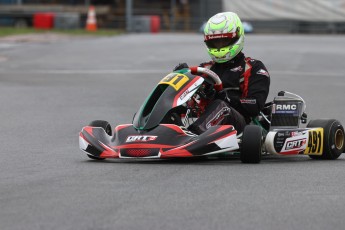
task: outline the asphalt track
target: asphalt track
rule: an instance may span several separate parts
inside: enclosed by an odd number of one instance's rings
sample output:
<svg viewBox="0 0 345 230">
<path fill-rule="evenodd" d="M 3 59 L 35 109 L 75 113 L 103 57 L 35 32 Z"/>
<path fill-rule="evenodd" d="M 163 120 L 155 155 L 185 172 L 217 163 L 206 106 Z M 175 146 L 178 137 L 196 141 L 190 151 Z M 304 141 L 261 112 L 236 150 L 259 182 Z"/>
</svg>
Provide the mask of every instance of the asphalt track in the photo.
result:
<svg viewBox="0 0 345 230">
<path fill-rule="evenodd" d="M 84 125 L 95 119 L 109 120 L 114 125 L 131 122 L 132 116 L 156 83 L 178 63 L 185 61 L 193 65 L 209 60 L 199 34 L 178 34 L 146 35 L 134 34 L 115 37 L 86 39 L 45 43 L 0 43 L 0 112 L 1 122 L 0 142 L 0 230 L 93 229 L 107 230 L 114 229 L 193 229 L 197 230 L 222 229 L 344 229 L 345 223 L 345 155 L 334 161 L 314 161 L 305 156 L 291 157 L 269 157 L 257 165 L 241 164 L 237 158 L 181 161 L 111 161 L 97 162 L 89 160 L 78 148 L 78 133 Z M 309 119 L 326 117 L 339 119 L 345 125 L 344 100 L 345 79 L 344 81 L 345 36 L 251 35 L 246 38 L 245 54 L 262 60 L 270 71 L 272 79 L 270 100 L 282 89 L 302 95 L 306 101 Z"/>
</svg>

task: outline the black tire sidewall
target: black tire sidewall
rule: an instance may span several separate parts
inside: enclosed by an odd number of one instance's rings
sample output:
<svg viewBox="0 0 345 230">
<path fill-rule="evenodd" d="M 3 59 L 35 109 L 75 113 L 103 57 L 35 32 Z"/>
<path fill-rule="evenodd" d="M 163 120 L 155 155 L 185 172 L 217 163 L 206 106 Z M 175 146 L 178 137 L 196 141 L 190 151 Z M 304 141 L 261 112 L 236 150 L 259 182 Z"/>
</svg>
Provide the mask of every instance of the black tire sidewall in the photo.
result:
<svg viewBox="0 0 345 230">
<path fill-rule="evenodd" d="M 240 158 L 243 164 L 244 163 L 258 163 L 261 161 L 262 143 L 262 131 L 261 127 L 254 125 L 247 125 L 244 129 L 242 138 L 241 149 Z"/>
<path fill-rule="evenodd" d="M 312 120 L 308 123 L 307 128 L 315 128 L 319 127 L 324 129 L 324 139 L 323 144 L 324 144 L 323 148 L 323 152 L 321 156 L 315 155 L 309 155 L 310 158 L 315 159 L 324 159 L 333 160 L 338 158 L 342 153 L 344 149 L 344 145 L 342 149 L 338 149 L 334 146 L 335 140 L 335 134 L 338 129 L 341 129 L 344 134 L 344 129 L 340 122 L 338 120 L 332 119 L 319 119 L 317 120 Z"/>
<path fill-rule="evenodd" d="M 339 157 L 343 152 L 344 148 L 344 145 L 342 149 L 337 149 L 335 146 L 335 135 L 337 130 L 340 129 L 341 129 L 344 134 L 344 129 L 340 122 L 336 121 L 330 126 L 330 128 L 328 138 L 328 146 L 329 154 L 333 160 L 333 158 L 335 159 Z"/>
<path fill-rule="evenodd" d="M 89 126 L 94 127 L 99 127 L 104 129 L 106 133 L 110 136 L 112 136 L 112 129 L 110 124 L 109 123 L 109 122 L 102 120 L 95 120 L 91 122 L 90 122 Z"/>
</svg>

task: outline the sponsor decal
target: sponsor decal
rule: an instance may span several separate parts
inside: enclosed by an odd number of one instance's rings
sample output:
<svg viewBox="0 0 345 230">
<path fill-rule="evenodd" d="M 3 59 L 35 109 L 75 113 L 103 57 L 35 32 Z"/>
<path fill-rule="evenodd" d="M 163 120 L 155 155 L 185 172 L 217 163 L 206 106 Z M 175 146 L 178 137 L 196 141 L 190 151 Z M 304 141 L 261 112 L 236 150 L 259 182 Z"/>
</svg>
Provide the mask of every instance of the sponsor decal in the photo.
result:
<svg viewBox="0 0 345 230">
<path fill-rule="evenodd" d="M 284 133 L 282 133 L 278 132 L 277 135 L 279 137 L 284 137 L 285 136 Z"/>
<path fill-rule="evenodd" d="M 304 138 L 302 139 L 295 140 L 289 141 L 287 141 L 285 149 L 288 150 L 299 149 L 304 145 L 306 144 L 306 140 L 308 139 Z"/>
<path fill-rule="evenodd" d="M 305 134 L 305 132 L 296 131 L 292 131 L 294 132 L 291 132 L 291 137 L 293 137 L 300 136 Z"/>
<path fill-rule="evenodd" d="M 157 136 L 147 135 L 129 135 L 131 136 L 127 136 L 126 143 L 131 142 L 146 142 L 153 141 L 157 139 Z"/>
<path fill-rule="evenodd" d="M 297 132 L 296 130 L 292 131 L 293 130 L 284 130 L 286 131 L 281 130 L 276 133 L 274 140 L 274 148 L 275 148 L 277 152 L 288 152 L 295 149 L 298 150 L 303 150 L 303 149 L 306 145 L 307 138 L 306 134 L 302 135 L 304 136 L 292 137 L 292 132 Z"/>
<path fill-rule="evenodd" d="M 256 99 L 240 99 L 240 102 L 243 104 L 256 104 Z"/>
<path fill-rule="evenodd" d="M 223 107 L 210 121 L 206 124 L 206 128 L 210 128 L 212 126 L 219 124 L 224 118 L 224 117 L 229 115 L 231 110 L 231 109 L 227 107 Z"/>
<path fill-rule="evenodd" d="M 200 79 L 193 83 L 189 88 L 182 92 L 181 93 L 181 94 L 178 98 L 177 103 L 176 101 L 177 105 L 181 105 L 183 103 L 187 101 L 188 97 L 189 94 L 191 96 L 193 93 L 194 92 L 198 89 L 200 85 L 203 81 L 203 80 L 201 77 Z"/>
<path fill-rule="evenodd" d="M 235 72 L 239 72 L 243 71 L 243 68 L 240 66 L 230 69 L 230 71 Z"/>
<path fill-rule="evenodd" d="M 188 88 L 185 92 L 183 92 L 179 98 L 181 99 L 179 100 L 183 100 L 190 92 Z"/>
<path fill-rule="evenodd" d="M 273 108 L 272 113 L 289 114 L 297 114 L 298 112 L 298 105 L 296 104 L 275 104 L 274 109 Z"/>
<path fill-rule="evenodd" d="M 218 34 L 211 35 L 207 35 L 205 36 L 205 40 L 209 40 L 223 38 L 233 38 L 237 36 L 236 32 L 232 33 Z"/>
<path fill-rule="evenodd" d="M 323 149 L 323 128 L 316 128 L 318 129 L 309 130 L 308 133 L 308 142 L 307 147 L 304 153 L 305 154 L 322 155 Z"/>
<path fill-rule="evenodd" d="M 277 105 L 276 106 L 276 110 L 295 110 L 297 109 L 297 105 L 295 104 L 279 104 Z"/>
<path fill-rule="evenodd" d="M 268 72 L 266 70 L 262 69 L 261 69 L 256 73 L 262 75 L 269 77 L 270 76 Z"/>
</svg>

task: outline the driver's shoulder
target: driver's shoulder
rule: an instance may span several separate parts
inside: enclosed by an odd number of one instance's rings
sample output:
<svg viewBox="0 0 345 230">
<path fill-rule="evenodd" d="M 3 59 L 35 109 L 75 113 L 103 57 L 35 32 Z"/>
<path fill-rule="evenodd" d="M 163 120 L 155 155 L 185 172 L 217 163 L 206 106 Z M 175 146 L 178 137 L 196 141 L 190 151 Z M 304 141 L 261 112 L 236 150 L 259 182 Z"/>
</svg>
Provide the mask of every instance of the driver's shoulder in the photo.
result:
<svg viewBox="0 0 345 230">
<path fill-rule="evenodd" d="M 266 68 L 264 64 L 261 60 L 249 57 L 245 57 L 245 63 L 250 65 L 253 68 Z"/>
<path fill-rule="evenodd" d="M 209 69 L 216 63 L 214 61 L 210 61 L 208 62 L 204 62 L 200 64 L 199 63 L 199 67 L 208 68 Z"/>
</svg>

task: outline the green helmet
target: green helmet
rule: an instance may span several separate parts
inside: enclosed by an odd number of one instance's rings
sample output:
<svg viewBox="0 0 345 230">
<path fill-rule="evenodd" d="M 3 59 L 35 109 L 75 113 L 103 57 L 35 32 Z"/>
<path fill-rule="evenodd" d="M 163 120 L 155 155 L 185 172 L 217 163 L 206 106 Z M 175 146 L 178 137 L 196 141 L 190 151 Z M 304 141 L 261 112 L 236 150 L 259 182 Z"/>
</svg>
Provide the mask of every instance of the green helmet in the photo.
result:
<svg viewBox="0 0 345 230">
<path fill-rule="evenodd" d="M 226 12 L 222 13 L 219 13 L 211 17 L 206 24 L 204 31 L 204 41 L 207 47 L 209 54 L 213 61 L 219 63 L 223 63 L 228 61 L 232 59 L 240 53 L 243 48 L 244 42 L 244 29 L 241 21 L 237 14 L 232 12 Z"/>
</svg>

